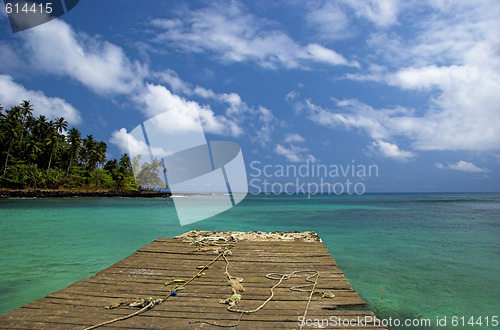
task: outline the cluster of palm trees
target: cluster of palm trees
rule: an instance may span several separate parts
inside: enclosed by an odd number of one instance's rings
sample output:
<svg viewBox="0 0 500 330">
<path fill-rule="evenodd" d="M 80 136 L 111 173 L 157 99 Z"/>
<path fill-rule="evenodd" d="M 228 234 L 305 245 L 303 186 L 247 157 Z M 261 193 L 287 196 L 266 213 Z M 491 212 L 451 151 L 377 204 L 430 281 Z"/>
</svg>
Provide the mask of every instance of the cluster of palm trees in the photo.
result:
<svg viewBox="0 0 500 330">
<path fill-rule="evenodd" d="M 135 174 L 135 178 L 138 185 L 143 189 L 147 190 L 151 190 L 169 188 L 164 182 L 161 178 L 164 177 L 164 172 L 167 172 L 165 167 L 162 172 L 161 170 L 163 167 L 162 162 L 157 158 L 152 159 L 150 163 L 141 160 L 141 155 L 137 155 L 132 161 L 131 165 Z"/>
<path fill-rule="evenodd" d="M 0 185 L 6 187 L 60 188 L 61 187 L 69 188 L 120 189 L 133 190 L 137 189 L 133 176 L 130 159 L 127 154 L 122 155 L 119 161 L 115 159 L 106 160 L 107 143 L 95 140 L 91 134 L 82 139 L 82 133 L 76 128 L 68 129 L 68 123 L 61 117 L 51 120 L 43 115 L 33 116 L 33 105 L 28 101 L 23 101 L 20 105 L 4 110 L 0 105 Z"/>
</svg>

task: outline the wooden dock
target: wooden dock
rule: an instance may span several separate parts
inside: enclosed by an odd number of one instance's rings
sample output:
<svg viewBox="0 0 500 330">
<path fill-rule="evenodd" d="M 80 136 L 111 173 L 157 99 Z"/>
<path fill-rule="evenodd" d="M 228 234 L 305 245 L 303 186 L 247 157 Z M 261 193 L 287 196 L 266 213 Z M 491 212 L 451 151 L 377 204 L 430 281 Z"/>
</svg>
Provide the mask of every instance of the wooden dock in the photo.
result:
<svg viewBox="0 0 500 330">
<path fill-rule="evenodd" d="M 141 311 L 141 307 L 128 307 L 128 303 L 138 298 L 165 300 L 140 314 L 99 328 L 142 329 L 150 328 L 181 329 L 216 328 L 212 323 L 244 329 L 275 328 L 301 329 L 300 320 L 309 320 L 302 323 L 303 328 L 313 328 L 317 325 L 333 328 L 355 329 L 366 328 L 385 328 L 373 321 L 376 317 L 373 312 L 366 309 L 366 304 L 353 289 L 322 242 L 283 236 L 278 239 L 247 240 L 218 238 L 219 233 L 211 233 L 203 239 L 182 238 L 158 239 L 108 268 L 93 276 L 75 283 L 44 298 L 23 306 L 0 316 L 0 329 L 82 329 Z M 238 291 L 242 299 L 232 308 L 247 311 L 255 309 L 270 298 L 272 287 L 281 282 L 274 290 L 274 295 L 260 310 L 249 314 L 228 311 L 229 305 L 220 302 L 234 295 L 227 276 L 244 286 L 244 292 Z M 127 301 L 123 306 L 111 309 L 103 307 Z M 294 272 L 296 277 L 285 278 Z M 192 279 L 188 284 L 180 281 Z M 165 282 L 176 281 L 166 286 Z M 175 290 L 176 296 L 170 293 Z"/>
</svg>

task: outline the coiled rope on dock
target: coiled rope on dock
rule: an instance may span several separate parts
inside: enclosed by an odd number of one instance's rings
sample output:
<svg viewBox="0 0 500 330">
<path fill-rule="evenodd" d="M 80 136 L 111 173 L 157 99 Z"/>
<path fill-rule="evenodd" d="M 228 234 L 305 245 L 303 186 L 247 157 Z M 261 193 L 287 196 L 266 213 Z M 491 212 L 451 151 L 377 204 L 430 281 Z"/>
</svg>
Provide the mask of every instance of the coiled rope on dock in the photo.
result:
<svg viewBox="0 0 500 330">
<path fill-rule="evenodd" d="M 315 270 L 298 270 L 286 274 L 274 273 L 270 273 L 266 275 L 266 278 L 273 280 L 278 280 L 278 282 L 270 288 L 271 293 L 269 297 L 257 307 L 255 309 L 247 310 L 246 308 L 242 309 L 235 309 L 241 297 L 237 299 L 232 300 L 228 298 L 223 302 L 229 304 L 227 311 L 241 313 L 236 323 L 228 325 L 220 324 L 204 320 L 189 321 L 190 324 L 201 323 L 221 327 L 234 327 L 238 326 L 243 314 L 251 314 L 257 312 L 263 308 L 274 298 L 275 294 L 274 290 L 281 285 L 283 281 L 291 279 L 291 278 L 306 277 L 305 281 L 312 283 L 304 285 L 291 287 L 290 291 L 306 292 L 310 292 L 303 315 L 303 319 L 306 319 L 307 313 L 314 293 L 320 293 L 323 298 L 334 298 L 334 294 L 330 291 L 315 291 L 319 277 L 319 272 Z M 223 258 L 226 263 L 225 270 L 225 274 L 233 285 L 231 280 L 236 278 L 228 273 L 229 262 L 224 254 Z M 232 286 L 233 292 L 233 296 L 237 295 L 234 286 Z M 311 287 L 310 290 L 303 289 L 307 287 Z M 310 279 L 314 277 L 314 281 Z M 302 329 L 303 325 L 299 328 Z"/>
<path fill-rule="evenodd" d="M 266 278 L 277 281 L 270 289 L 270 296 L 257 307 L 253 309 L 249 310 L 245 308 L 238 310 L 237 305 L 241 299 L 241 293 L 246 291 L 241 283 L 244 279 L 233 276 L 229 273 L 229 261 L 226 256 L 232 254 L 231 248 L 237 243 L 235 238 L 230 244 L 227 239 L 223 237 L 204 237 L 195 239 L 190 243 L 197 246 L 197 251 L 201 251 L 201 246 L 215 246 L 218 255 L 204 266 L 196 267 L 200 270 L 188 280 L 175 279 L 164 284 L 167 286 L 177 283 L 173 289 L 167 293 L 166 297 L 155 299 L 151 297 L 144 299 L 136 299 L 132 301 L 124 301 L 105 307 L 111 309 L 126 305 L 130 307 L 141 307 L 141 309 L 133 313 L 120 317 L 89 327 L 85 328 L 85 330 L 95 329 L 116 322 L 128 319 L 141 314 L 161 304 L 171 297 L 177 295 L 177 291 L 182 290 L 196 279 L 202 276 L 204 271 L 222 257 L 226 264 L 224 272 L 231 286 L 233 295 L 225 300 L 221 300 L 221 303 L 228 304 L 227 310 L 231 312 L 241 313 L 235 323 L 226 325 L 204 320 L 197 320 L 189 322 L 189 324 L 201 323 L 221 327 L 237 327 L 243 315 L 255 313 L 264 308 L 275 296 L 275 289 L 280 286 L 283 282 L 292 278 L 304 277 L 309 284 L 291 287 L 290 290 L 301 292 L 310 292 L 303 314 L 305 320 L 314 293 L 321 293 L 323 298 L 334 298 L 332 291 L 316 291 L 316 287 L 318 283 L 319 275 L 318 271 L 314 270 L 299 270 L 284 274 L 276 273 L 270 273 L 265 276 Z M 226 242 L 222 244 L 216 242 L 221 239 Z"/>
</svg>

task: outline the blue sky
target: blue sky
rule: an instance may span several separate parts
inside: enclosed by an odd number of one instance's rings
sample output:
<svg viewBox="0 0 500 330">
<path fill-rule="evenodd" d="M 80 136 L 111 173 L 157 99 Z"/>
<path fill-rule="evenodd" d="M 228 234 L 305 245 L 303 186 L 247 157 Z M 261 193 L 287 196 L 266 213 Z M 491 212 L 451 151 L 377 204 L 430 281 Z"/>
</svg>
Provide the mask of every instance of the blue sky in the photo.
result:
<svg viewBox="0 0 500 330">
<path fill-rule="evenodd" d="M 73 126 L 109 144 L 108 157 L 117 157 L 128 151 L 127 136 L 134 127 L 165 111 L 178 118 L 180 124 L 190 126 L 194 118 L 185 115 L 187 109 L 197 111 L 208 140 L 230 140 L 240 144 L 250 178 L 252 166 L 317 164 L 334 165 L 378 165 L 378 177 L 358 178 L 366 187 L 366 192 L 421 192 L 500 191 L 500 3 L 496 1 L 395 1 L 391 0 L 287 1 L 130 1 L 103 0 L 80 2 L 73 10 L 56 20 L 22 32 L 12 33 L 4 9 L 0 15 L 0 104 L 6 108 L 29 98 L 38 112 L 52 118 L 62 116 Z M 287 182 L 292 179 L 275 177 L 270 181 Z"/>
</svg>

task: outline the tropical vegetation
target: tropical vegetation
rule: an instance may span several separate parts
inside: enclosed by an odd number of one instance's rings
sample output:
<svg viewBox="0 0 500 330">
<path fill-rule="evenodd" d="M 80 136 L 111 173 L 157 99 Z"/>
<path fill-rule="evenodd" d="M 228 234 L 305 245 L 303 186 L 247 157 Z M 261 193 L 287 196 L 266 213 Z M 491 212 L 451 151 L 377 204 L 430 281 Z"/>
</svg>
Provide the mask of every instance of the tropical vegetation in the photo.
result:
<svg viewBox="0 0 500 330">
<path fill-rule="evenodd" d="M 51 120 L 44 115 L 34 116 L 33 105 L 28 101 L 23 101 L 18 105 L 6 110 L 0 105 L 0 187 L 4 188 L 27 189 L 43 189 L 135 191 L 140 189 L 133 178 L 132 161 L 137 164 L 138 160 L 131 160 L 127 154 L 121 155 L 120 159 L 107 159 L 106 154 L 108 147 L 105 142 L 96 140 L 91 134 L 82 137 L 82 133 L 75 127 L 68 129 L 68 123 L 62 116 Z M 157 179 L 161 164 L 156 160 L 151 164 L 143 163 L 138 173 L 149 181 Z"/>
</svg>

